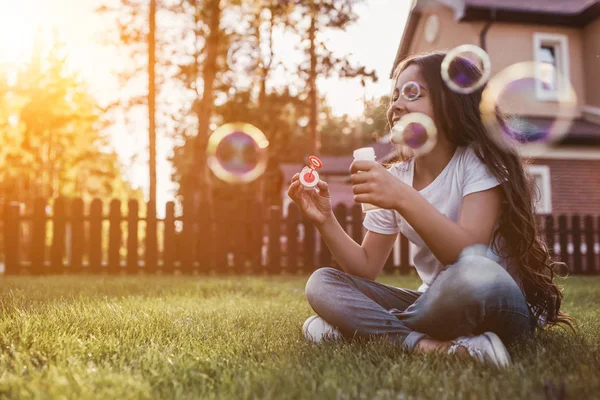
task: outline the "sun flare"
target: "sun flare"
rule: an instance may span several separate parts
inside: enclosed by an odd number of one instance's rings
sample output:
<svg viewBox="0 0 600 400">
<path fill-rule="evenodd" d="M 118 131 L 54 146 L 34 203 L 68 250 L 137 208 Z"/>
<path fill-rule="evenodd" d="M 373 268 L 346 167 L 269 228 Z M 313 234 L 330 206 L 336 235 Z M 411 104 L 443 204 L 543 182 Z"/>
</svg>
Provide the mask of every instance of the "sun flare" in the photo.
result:
<svg viewBox="0 0 600 400">
<path fill-rule="evenodd" d="M 0 1 L 0 64 L 18 65 L 24 61 L 31 49 L 34 37 L 37 29 L 42 26 L 41 4 L 41 0 L 23 0 L 21 1 Z"/>
</svg>

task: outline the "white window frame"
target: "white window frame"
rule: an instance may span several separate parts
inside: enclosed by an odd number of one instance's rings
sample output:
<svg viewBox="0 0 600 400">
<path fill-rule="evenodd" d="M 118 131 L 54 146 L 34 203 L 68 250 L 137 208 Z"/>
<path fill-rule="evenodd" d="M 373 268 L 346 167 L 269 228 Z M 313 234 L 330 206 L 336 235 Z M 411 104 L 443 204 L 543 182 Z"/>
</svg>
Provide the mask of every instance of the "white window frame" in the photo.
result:
<svg viewBox="0 0 600 400">
<path fill-rule="evenodd" d="M 552 214 L 552 195 L 550 173 L 550 167 L 546 165 L 528 165 L 528 171 L 531 176 L 540 176 L 542 183 L 542 187 L 538 188 L 541 198 L 537 201 L 536 206 L 536 214 Z"/>
<path fill-rule="evenodd" d="M 570 100 L 571 95 L 570 86 L 570 62 L 568 40 L 567 36 L 562 34 L 535 32 L 533 36 L 533 48 L 535 64 L 535 70 L 536 84 L 535 91 L 537 100 L 542 101 L 561 101 Z M 553 46 L 555 49 L 555 53 L 557 65 L 557 89 L 554 93 L 543 89 L 540 77 L 542 60 L 540 58 L 540 54 L 539 49 L 543 46 Z"/>
</svg>

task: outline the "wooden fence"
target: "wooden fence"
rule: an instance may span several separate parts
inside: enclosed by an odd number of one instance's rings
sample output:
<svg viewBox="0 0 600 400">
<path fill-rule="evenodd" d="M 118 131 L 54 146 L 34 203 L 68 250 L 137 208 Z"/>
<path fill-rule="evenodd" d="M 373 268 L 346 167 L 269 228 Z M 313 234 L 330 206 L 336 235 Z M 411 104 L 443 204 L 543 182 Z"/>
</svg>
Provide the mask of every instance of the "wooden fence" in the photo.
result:
<svg viewBox="0 0 600 400">
<path fill-rule="evenodd" d="M 80 273 L 137 274 L 141 273 L 222 274 L 265 274 L 296 273 L 307 274 L 321 266 L 335 266 L 335 262 L 313 225 L 302 217 L 293 203 L 290 208 L 284 217 L 280 208 L 272 206 L 264 217 L 240 205 L 215 213 L 208 212 L 204 207 L 195 208 L 184 204 L 182 216 L 176 216 L 174 202 L 167 203 L 164 218 L 159 219 L 150 214 L 140 218 L 138 201 L 130 200 L 123 215 L 121 201 L 111 200 L 107 214 L 102 202 L 97 199 L 92 201 L 87 210 L 82 199 L 67 200 L 60 198 L 55 200 L 51 212 L 47 208 L 47 202 L 41 198 L 36 201 L 31 212 L 21 213 L 20 204 L 7 204 L 2 218 L 4 274 L 47 274 Z M 538 216 L 541 233 L 552 250 L 554 258 L 567 262 L 571 274 L 600 274 L 600 216 Z M 336 218 L 355 241 L 361 242 L 364 232 L 362 225 L 363 215 L 359 206 L 347 207 L 339 204 L 334 210 Z M 409 242 L 401 235 L 385 265 L 384 272 L 405 274 L 410 271 Z"/>
</svg>

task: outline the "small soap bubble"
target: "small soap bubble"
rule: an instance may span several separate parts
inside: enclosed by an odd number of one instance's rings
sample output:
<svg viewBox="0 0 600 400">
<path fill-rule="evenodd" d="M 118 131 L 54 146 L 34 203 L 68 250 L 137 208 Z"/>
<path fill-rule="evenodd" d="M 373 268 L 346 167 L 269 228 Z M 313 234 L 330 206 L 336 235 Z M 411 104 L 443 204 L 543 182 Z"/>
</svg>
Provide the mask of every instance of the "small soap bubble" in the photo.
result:
<svg viewBox="0 0 600 400">
<path fill-rule="evenodd" d="M 413 81 L 408 81 L 403 85 L 401 90 L 401 94 L 404 99 L 408 101 L 413 101 L 417 100 L 420 96 L 421 93 L 420 86 L 417 82 Z"/>
<path fill-rule="evenodd" d="M 446 84 L 452 91 L 463 94 L 469 94 L 481 88 L 489 80 L 491 73 L 491 61 L 487 53 L 482 49 L 474 45 L 461 45 L 448 52 L 441 64 L 441 72 L 442 78 Z"/>
<path fill-rule="evenodd" d="M 481 116 L 489 136 L 498 144 L 504 148 L 513 150 L 517 148 L 543 152 L 554 144 L 561 141 L 568 132 L 577 113 L 577 98 L 571 83 L 566 79 L 552 66 L 546 63 L 524 62 L 509 66 L 493 77 L 483 92 L 480 107 Z"/>
<path fill-rule="evenodd" d="M 207 158 L 208 166 L 219 179 L 229 183 L 246 183 L 254 181 L 264 173 L 268 159 L 268 150 L 269 142 L 263 133 L 253 125 L 245 123 L 230 123 L 217 128 L 210 137 L 207 148 Z"/>
<path fill-rule="evenodd" d="M 434 147 L 437 142 L 437 129 L 432 119 L 425 114 L 419 113 L 412 113 L 404 115 L 392 128 L 391 139 L 392 143 L 402 146 L 410 150 L 416 157 L 427 153 Z"/>
</svg>

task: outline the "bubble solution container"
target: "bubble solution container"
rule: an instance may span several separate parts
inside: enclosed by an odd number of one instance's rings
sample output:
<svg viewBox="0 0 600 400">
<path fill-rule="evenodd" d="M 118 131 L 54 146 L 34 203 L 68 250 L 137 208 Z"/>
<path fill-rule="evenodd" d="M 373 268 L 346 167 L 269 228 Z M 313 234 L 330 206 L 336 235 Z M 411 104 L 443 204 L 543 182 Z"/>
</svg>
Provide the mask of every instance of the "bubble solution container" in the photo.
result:
<svg viewBox="0 0 600 400">
<path fill-rule="evenodd" d="M 374 148 L 370 147 L 366 147 L 358 149 L 353 152 L 354 161 L 376 161 L 376 157 Z M 363 213 L 370 211 L 377 210 L 381 208 L 368 203 L 361 203 Z"/>
<path fill-rule="evenodd" d="M 319 176 L 317 172 L 309 167 L 304 167 L 300 174 L 299 179 L 305 190 L 313 190 L 317 185 L 319 181 Z"/>
<path fill-rule="evenodd" d="M 300 174 L 299 179 L 304 189 L 309 191 L 314 189 L 318 185 L 319 181 L 319 175 L 315 170 L 322 168 L 323 164 L 321 160 L 317 157 L 313 155 L 309 157 L 309 167 L 304 167 Z"/>
</svg>

